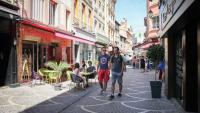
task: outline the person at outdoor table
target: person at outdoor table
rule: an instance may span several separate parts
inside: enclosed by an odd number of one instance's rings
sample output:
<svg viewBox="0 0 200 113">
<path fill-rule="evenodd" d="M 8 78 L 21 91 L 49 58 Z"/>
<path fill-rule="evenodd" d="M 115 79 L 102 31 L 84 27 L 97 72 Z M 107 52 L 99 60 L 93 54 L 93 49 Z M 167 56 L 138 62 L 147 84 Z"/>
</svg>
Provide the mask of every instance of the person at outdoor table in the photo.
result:
<svg viewBox="0 0 200 113">
<path fill-rule="evenodd" d="M 76 75 L 75 79 L 78 81 L 83 82 L 85 88 L 87 84 L 86 83 L 86 78 L 80 74 L 80 67 L 79 63 L 75 63 L 74 69 L 75 68 L 73 71 L 73 75 L 74 73 Z"/>
<path fill-rule="evenodd" d="M 92 61 L 88 61 L 89 68 L 88 66 L 87 71 L 87 72 L 91 73 L 95 73 L 96 69 L 95 66 L 92 66 Z"/>
<path fill-rule="evenodd" d="M 84 60 L 83 59 L 81 67 L 81 71 L 86 71 L 87 66 Z"/>
</svg>

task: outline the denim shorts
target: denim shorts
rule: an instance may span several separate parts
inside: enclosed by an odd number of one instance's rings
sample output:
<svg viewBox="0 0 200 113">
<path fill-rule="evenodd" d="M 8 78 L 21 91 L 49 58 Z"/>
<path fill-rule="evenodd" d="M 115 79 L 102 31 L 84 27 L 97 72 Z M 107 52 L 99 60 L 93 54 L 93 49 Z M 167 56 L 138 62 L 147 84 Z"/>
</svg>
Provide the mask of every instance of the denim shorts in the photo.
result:
<svg viewBox="0 0 200 113">
<path fill-rule="evenodd" d="M 121 73 L 112 72 L 112 84 L 114 84 L 117 80 L 119 84 L 122 84 L 123 80 L 122 82 L 122 77 Z"/>
</svg>

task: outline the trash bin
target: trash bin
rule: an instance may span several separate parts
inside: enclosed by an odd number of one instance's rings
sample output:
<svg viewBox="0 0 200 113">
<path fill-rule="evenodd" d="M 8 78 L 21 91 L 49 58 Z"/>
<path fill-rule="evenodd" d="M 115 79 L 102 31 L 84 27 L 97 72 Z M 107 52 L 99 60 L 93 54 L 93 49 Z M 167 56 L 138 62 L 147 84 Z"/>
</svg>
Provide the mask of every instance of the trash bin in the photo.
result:
<svg viewBox="0 0 200 113">
<path fill-rule="evenodd" d="M 162 82 L 160 81 L 150 81 L 151 89 L 152 98 L 161 98 L 161 94 Z"/>
</svg>

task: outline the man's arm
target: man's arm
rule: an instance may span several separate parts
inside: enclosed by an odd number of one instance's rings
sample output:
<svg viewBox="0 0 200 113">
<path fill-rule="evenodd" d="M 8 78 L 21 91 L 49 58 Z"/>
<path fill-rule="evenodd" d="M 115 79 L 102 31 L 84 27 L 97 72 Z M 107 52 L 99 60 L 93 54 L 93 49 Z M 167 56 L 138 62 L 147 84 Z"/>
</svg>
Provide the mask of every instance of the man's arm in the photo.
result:
<svg viewBox="0 0 200 113">
<path fill-rule="evenodd" d="M 98 60 L 96 67 L 96 71 L 98 72 L 99 66 L 99 62 Z"/>
</svg>

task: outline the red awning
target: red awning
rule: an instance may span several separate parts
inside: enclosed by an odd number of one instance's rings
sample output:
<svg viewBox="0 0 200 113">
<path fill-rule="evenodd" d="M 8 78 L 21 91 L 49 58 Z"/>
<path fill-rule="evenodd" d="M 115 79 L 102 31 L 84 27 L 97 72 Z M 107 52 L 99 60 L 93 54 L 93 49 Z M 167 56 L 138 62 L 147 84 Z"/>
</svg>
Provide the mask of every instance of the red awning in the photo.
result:
<svg viewBox="0 0 200 113">
<path fill-rule="evenodd" d="M 71 40 L 80 42 L 92 45 L 96 45 L 94 44 L 96 43 L 88 40 L 82 39 L 78 37 L 67 35 L 62 33 L 56 32 L 55 35 L 56 36 L 67 39 L 70 39 Z"/>
</svg>

